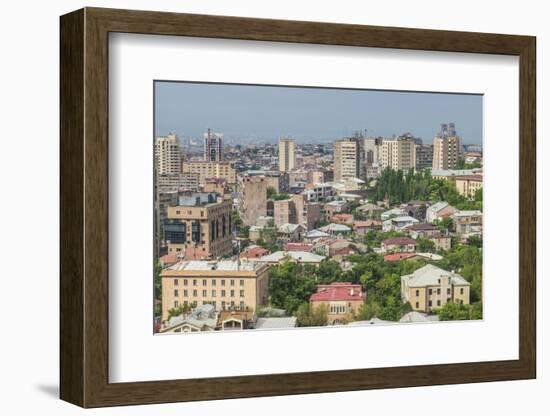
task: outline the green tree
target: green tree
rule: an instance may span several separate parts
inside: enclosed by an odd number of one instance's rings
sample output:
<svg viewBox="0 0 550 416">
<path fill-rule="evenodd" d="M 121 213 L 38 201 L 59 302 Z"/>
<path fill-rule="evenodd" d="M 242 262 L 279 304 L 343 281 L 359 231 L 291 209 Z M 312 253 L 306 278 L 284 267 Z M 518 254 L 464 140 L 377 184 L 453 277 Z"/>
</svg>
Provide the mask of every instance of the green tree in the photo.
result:
<svg viewBox="0 0 550 416">
<path fill-rule="evenodd" d="M 256 243 L 260 246 L 272 252 L 279 251 L 281 247 L 277 244 L 278 236 L 278 231 L 273 220 L 270 220 L 266 226 L 261 229 L 259 235 L 259 239 Z"/>
<path fill-rule="evenodd" d="M 320 305 L 312 309 L 309 303 L 302 303 L 298 308 L 296 313 L 297 323 L 298 327 L 326 326 L 328 322 L 328 305 Z"/>
<path fill-rule="evenodd" d="M 427 253 L 425 252 L 431 253 L 435 252 L 435 246 L 434 242 L 428 239 L 423 238 L 419 238 L 416 240 L 417 244 L 417 251 L 423 253 Z"/>
<path fill-rule="evenodd" d="M 461 304 L 457 303 L 450 301 L 452 302 L 447 302 L 444 306 L 436 310 L 436 311 L 441 321 L 459 320 L 463 320 L 482 319 L 482 308 L 481 303 L 471 304 L 473 305 Z"/>
<path fill-rule="evenodd" d="M 267 186 L 267 199 L 272 199 L 276 194 L 277 196 L 277 190 L 273 187 L 269 186 L 268 188 Z"/>
<path fill-rule="evenodd" d="M 290 314 L 294 314 L 302 303 L 309 302 L 310 297 L 316 290 L 316 286 L 315 277 L 309 268 L 302 265 L 287 261 L 284 262 L 270 269 L 270 274 L 268 290 L 269 298 L 271 306 L 284 309 Z"/>
</svg>

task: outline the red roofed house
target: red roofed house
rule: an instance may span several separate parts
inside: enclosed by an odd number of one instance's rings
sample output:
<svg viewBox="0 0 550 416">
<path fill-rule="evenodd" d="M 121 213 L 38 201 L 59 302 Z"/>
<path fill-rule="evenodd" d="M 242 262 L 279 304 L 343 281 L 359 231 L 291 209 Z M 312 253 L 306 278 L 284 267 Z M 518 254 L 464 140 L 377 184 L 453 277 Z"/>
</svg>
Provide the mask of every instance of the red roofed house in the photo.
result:
<svg viewBox="0 0 550 416">
<path fill-rule="evenodd" d="M 381 245 L 382 252 L 386 253 L 393 252 L 415 252 L 416 248 L 416 244 L 417 244 L 415 240 L 409 237 L 394 237 L 384 240 Z"/>
<path fill-rule="evenodd" d="M 254 259 L 262 257 L 267 255 L 270 254 L 270 251 L 260 246 L 252 246 L 247 248 L 241 252 L 239 257 L 242 259 Z"/>
<path fill-rule="evenodd" d="M 352 226 L 354 219 L 352 214 L 339 213 L 341 214 L 336 214 L 331 217 L 331 222 L 333 223 Z"/>
<path fill-rule="evenodd" d="M 351 321 L 365 300 L 367 295 L 365 291 L 364 293 L 360 284 L 353 284 L 350 282 L 335 282 L 329 285 L 317 285 L 317 292 L 311 295 L 310 300 L 310 307 L 313 309 L 321 306 L 326 305 L 328 309 L 328 325 L 340 324 Z"/>
</svg>

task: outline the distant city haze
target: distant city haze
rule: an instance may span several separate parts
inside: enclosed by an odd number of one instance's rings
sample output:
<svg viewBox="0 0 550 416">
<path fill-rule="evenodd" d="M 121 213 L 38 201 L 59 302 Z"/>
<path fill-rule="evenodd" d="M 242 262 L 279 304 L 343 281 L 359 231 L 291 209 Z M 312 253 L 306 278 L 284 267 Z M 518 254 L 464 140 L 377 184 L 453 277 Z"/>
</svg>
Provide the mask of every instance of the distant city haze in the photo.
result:
<svg viewBox="0 0 550 416">
<path fill-rule="evenodd" d="M 208 128 L 224 134 L 226 141 L 242 140 L 243 145 L 257 140 L 274 142 L 280 137 L 290 137 L 301 143 L 316 143 L 329 142 L 361 131 L 364 135 L 389 137 L 407 132 L 423 139 L 424 143 L 431 144 L 439 129 L 440 123 L 455 122 L 457 131 L 464 144 L 482 144 L 482 95 L 437 93 L 383 91 L 228 84 L 196 83 L 155 81 L 155 136 L 176 133 L 181 138 L 201 138 Z"/>
</svg>

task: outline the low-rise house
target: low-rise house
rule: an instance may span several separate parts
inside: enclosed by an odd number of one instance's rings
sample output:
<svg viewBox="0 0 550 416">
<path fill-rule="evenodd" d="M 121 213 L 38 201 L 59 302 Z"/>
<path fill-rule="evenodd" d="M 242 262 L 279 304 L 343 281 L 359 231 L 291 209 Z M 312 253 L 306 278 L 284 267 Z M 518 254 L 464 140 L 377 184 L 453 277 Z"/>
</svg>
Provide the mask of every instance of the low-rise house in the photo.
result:
<svg viewBox="0 0 550 416">
<path fill-rule="evenodd" d="M 218 317 L 217 324 L 217 329 L 223 331 L 238 330 L 251 329 L 254 325 L 254 321 L 255 317 L 253 313 L 249 311 L 221 311 Z"/>
<path fill-rule="evenodd" d="M 449 235 L 440 234 L 429 236 L 429 240 L 433 242 L 435 250 L 438 251 L 443 250 L 441 251 L 446 251 L 451 249 L 451 242 L 452 244 L 451 238 Z"/>
<path fill-rule="evenodd" d="M 320 239 L 328 237 L 330 237 L 330 234 L 320 230 L 312 230 L 308 232 L 307 232 L 304 239 L 307 241 L 313 242 Z"/>
<path fill-rule="evenodd" d="M 354 220 L 353 215 L 351 214 L 339 213 L 341 214 L 336 214 L 332 216 L 331 221 L 333 223 L 337 224 L 341 224 L 350 226 L 353 224 Z"/>
<path fill-rule="evenodd" d="M 353 230 L 350 227 L 342 224 L 336 224 L 332 223 L 320 228 L 319 229 L 319 230 L 329 234 L 330 235 L 334 236 L 339 235 L 344 235 L 349 233 Z"/>
<path fill-rule="evenodd" d="M 322 306 L 326 306 L 328 311 L 328 325 L 343 324 L 352 321 L 354 317 L 358 312 L 365 300 L 367 295 L 362 289 L 361 285 L 348 282 L 335 282 L 328 285 L 317 285 L 317 292 L 311 295 L 310 300 L 310 307 L 314 309 Z"/>
<path fill-rule="evenodd" d="M 453 218 L 453 228 L 455 231 L 462 239 L 466 239 L 471 236 L 482 236 L 482 231 L 483 215 L 481 211 L 477 210 L 467 210 L 463 211 L 458 211 L 454 213 Z"/>
<path fill-rule="evenodd" d="M 305 227 L 299 224 L 292 224 L 289 223 L 281 225 L 278 229 L 277 236 L 278 241 L 282 243 L 293 242 L 297 242 L 302 241 L 304 235 L 305 235 L 306 231 Z"/>
<path fill-rule="evenodd" d="M 395 217 L 387 220 L 382 223 L 382 229 L 384 232 L 391 231 L 397 231 L 402 230 L 410 226 L 420 222 L 416 218 L 408 216 L 401 216 L 399 217 Z"/>
<path fill-rule="evenodd" d="M 249 260 L 253 260 L 269 254 L 271 252 L 270 251 L 260 246 L 254 245 L 252 245 L 242 250 L 239 256 L 242 259 Z"/>
<path fill-rule="evenodd" d="M 249 239 L 254 242 L 255 242 L 260 239 L 260 235 L 262 230 L 263 230 L 264 226 L 260 226 L 254 225 L 249 227 Z"/>
<path fill-rule="evenodd" d="M 337 201 L 332 201 L 325 204 L 324 205 L 323 210 L 324 218 L 327 219 L 331 218 L 333 215 L 341 212 L 344 211 L 348 204 L 346 201 L 340 200 L 335 200 Z"/>
<path fill-rule="evenodd" d="M 428 207 L 426 211 L 426 222 L 432 223 L 443 218 L 452 216 L 457 210 L 448 203 L 444 201 L 440 201 Z"/>
<path fill-rule="evenodd" d="M 311 264 L 317 266 L 326 258 L 323 256 L 308 252 L 296 251 L 279 251 L 257 259 L 257 262 L 268 264 L 277 265 L 285 261 L 289 261 L 304 264 Z"/>
<path fill-rule="evenodd" d="M 362 236 L 366 235 L 369 231 L 376 230 L 378 230 L 382 228 L 382 222 L 378 220 L 377 220 L 369 219 L 371 220 L 359 221 L 354 221 L 353 224 L 353 228 L 355 232 L 358 236 Z"/>
<path fill-rule="evenodd" d="M 398 217 L 407 215 L 406 211 L 403 208 L 397 207 L 389 210 L 385 211 L 380 214 L 380 218 L 384 221 L 394 217 Z"/>
<path fill-rule="evenodd" d="M 418 223 L 407 227 L 406 230 L 408 232 L 409 236 L 415 239 L 420 238 L 429 238 L 433 236 L 440 235 L 441 233 L 438 227 L 432 224 L 428 223 Z"/>
<path fill-rule="evenodd" d="M 369 217 L 378 217 L 381 212 L 384 211 L 384 208 L 372 203 L 367 203 L 363 205 L 362 205 L 357 208 L 357 211 L 367 215 Z"/>
<path fill-rule="evenodd" d="M 183 314 L 179 316 L 173 317 L 163 323 L 163 327 L 161 327 L 160 333 L 181 333 L 211 331 L 215 330 L 217 325 L 218 314 L 213 305 L 209 304 L 204 304 L 197 308 L 191 314 Z"/>
<path fill-rule="evenodd" d="M 415 252 L 417 244 L 415 240 L 409 237 L 393 237 L 382 241 L 381 246 L 382 252 L 385 253 L 397 252 L 404 253 L 404 252 L 413 253 Z"/>
<path fill-rule="evenodd" d="M 426 312 L 430 312 L 443 306 L 450 301 L 461 304 L 470 304 L 470 283 L 457 273 L 451 272 L 429 264 L 410 274 L 401 277 L 401 294 L 403 302 L 409 302 L 414 311 Z"/>
<path fill-rule="evenodd" d="M 328 243 L 328 253 L 329 257 L 344 256 L 355 253 L 356 249 L 355 244 L 351 241 L 344 239 L 335 239 Z"/>
</svg>

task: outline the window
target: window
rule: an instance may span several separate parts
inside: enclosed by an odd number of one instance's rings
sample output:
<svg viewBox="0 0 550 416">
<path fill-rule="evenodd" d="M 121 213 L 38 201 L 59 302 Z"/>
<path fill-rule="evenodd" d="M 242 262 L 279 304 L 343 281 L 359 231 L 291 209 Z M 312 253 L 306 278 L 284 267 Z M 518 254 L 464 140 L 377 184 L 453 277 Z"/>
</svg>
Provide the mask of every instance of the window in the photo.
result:
<svg viewBox="0 0 550 416">
<path fill-rule="evenodd" d="M 193 279 L 193 286 L 197 286 L 197 280 L 195 279 Z"/>
<path fill-rule="evenodd" d="M 226 291 L 224 290 L 221 291 L 221 296 L 224 297 L 226 296 Z"/>
<path fill-rule="evenodd" d="M 449 288 L 447 288 L 447 295 L 450 295 L 451 293 L 451 289 Z"/>
<path fill-rule="evenodd" d="M 216 297 L 216 290 L 212 290 L 211 293 L 212 293 L 212 297 Z"/>
<path fill-rule="evenodd" d="M 225 286 L 225 281 L 223 278 L 221 281 L 221 286 Z"/>
<path fill-rule="evenodd" d="M 429 300 L 428 305 L 430 307 L 432 307 L 432 302 L 433 301 Z"/>
<path fill-rule="evenodd" d="M 240 280 L 240 286 L 244 286 L 244 280 Z"/>
<path fill-rule="evenodd" d="M 230 295 L 232 297 L 236 296 L 235 295 L 235 291 L 233 290 L 231 290 Z"/>
<path fill-rule="evenodd" d="M 197 290 L 193 290 L 193 296 L 196 297 L 197 295 Z"/>
<path fill-rule="evenodd" d="M 178 297 L 179 295 L 179 293 L 177 289 L 175 289 L 174 292 L 174 297 Z"/>
<path fill-rule="evenodd" d="M 419 302 L 416 302 L 415 307 L 418 308 L 419 308 Z"/>
<path fill-rule="evenodd" d="M 188 290 L 184 290 L 184 297 L 187 297 L 188 295 Z"/>
<path fill-rule="evenodd" d="M 441 294 L 441 290 L 439 287 L 437 290 L 437 294 L 440 295 Z"/>
<path fill-rule="evenodd" d="M 245 291 L 244 290 L 240 290 L 240 297 L 244 297 L 245 295 Z"/>
<path fill-rule="evenodd" d="M 174 301 L 174 306 L 175 308 L 179 307 L 179 303 L 176 299 L 176 301 Z"/>
<path fill-rule="evenodd" d="M 222 310 L 225 310 L 226 306 L 226 302 L 224 301 L 222 301 L 221 304 Z"/>
<path fill-rule="evenodd" d="M 205 286 L 207 286 L 207 280 L 205 279 L 202 280 L 202 285 Z"/>
<path fill-rule="evenodd" d="M 230 280 L 230 284 L 231 286 L 235 286 L 235 280 Z"/>
<path fill-rule="evenodd" d="M 207 290 L 203 290 L 202 292 L 202 296 L 205 297 L 207 296 Z"/>
<path fill-rule="evenodd" d="M 178 286 L 179 282 L 178 283 L 178 279 L 175 279 L 174 282 L 174 286 Z"/>
<path fill-rule="evenodd" d="M 243 310 L 245 309 L 245 306 L 244 301 L 241 301 L 240 304 L 240 309 Z"/>
<path fill-rule="evenodd" d="M 437 300 L 437 306 L 441 306 L 441 301 L 439 300 Z"/>
<path fill-rule="evenodd" d="M 432 295 L 433 291 L 432 289 L 429 289 L 428 293 L 430 294 L 428 295 Z"/>
<path fill-rule="evenodd" d="M 183 282 L 184 286 L 187 286 L 188 284 L 188 280 L 186 279 L 185 278 Z"/>
<path fill-rule="evenodd" d="M 464 288 L 460 288 L 460 294 L 463 295 L 464 293 Z"/>
<path fill-rule="evenodd" d="M 216 280 L 214 279 L 211 280 L 211 285 L 214 286 L 216 285 Z"/>
<path fill-rule="evenodd" d="M 420 291 L 418 290 L 416 290 L 416 296 L 417 298 L 420 294 Z"/>
</svg>

